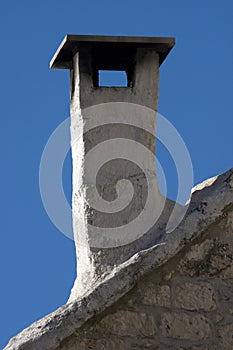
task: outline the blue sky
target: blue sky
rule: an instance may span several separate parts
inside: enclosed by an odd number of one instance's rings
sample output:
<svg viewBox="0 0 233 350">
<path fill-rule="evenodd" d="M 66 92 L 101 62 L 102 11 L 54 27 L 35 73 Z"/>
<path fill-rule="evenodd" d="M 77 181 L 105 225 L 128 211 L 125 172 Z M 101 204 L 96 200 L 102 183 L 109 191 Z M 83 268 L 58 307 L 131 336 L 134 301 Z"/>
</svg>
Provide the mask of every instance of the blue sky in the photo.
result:
<svg viewBox="0 0 233 350">
<path fill-rule="evenodd" d="M 59 123 L 69 116 L 69 75 L 67 71 L 49 71 L 49 62 L 58 45 L 67 33 L 119 35 L 176 36 L 176 45 L 162 66 L 160 72 L 160 81 L 159 112 L 172 122 L 183 138 L 192 158 L 194 171 L 195 184 L 209 177 L 225 171 L 232 166 L 233 150 L 232 132 L 233 126 L 233 2 L 229 0 L 218 1 L 214 0 L 188 0 L 105 1 L 54 0 L 44 1 L 33 1 L 2 1 L 0 15 L 1 39 L 1 77 L 0 81 L 1 97 L 1 235 L 0 258 L 1 277 L 0 302 L 0 349 L 14 335 L 34 321 L 49 313 L 66 302 L 75 276 L 75 259 L 73 242 L 57 231 L 47 216 L 40 198 L 38 172 L 41 154 L 48 138 Z M 168 155 L 162 147 L 158 147 L 158 157 L 164 167 L 168 180 L 170 197 L 174 198 L 176 191 L 176 174 Z M 64 166 L 63 177 L 66 194 L 69 199 L 71 194 L 71 162 L 68 156 Z"/>
</svg>

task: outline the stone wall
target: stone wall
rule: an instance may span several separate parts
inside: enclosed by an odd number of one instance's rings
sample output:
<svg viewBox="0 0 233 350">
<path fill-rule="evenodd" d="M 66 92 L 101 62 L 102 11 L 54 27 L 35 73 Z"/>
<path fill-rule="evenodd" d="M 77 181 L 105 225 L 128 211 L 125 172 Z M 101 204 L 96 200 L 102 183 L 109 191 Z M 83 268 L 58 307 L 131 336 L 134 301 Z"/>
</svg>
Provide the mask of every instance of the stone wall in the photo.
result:
<svg viewBox="0 0 233 350">
<path fill-rule="evenodd" d="M 231 210 L 231 214 L 225 214 L 192 242 L 188 242 L 183 250 L 161 267 L 144 276 L 139 282 L 137 286 L 112 306 L 99 315 L 90 319 L 74 334 L 61 343 L 57 350 L 82 350 L 95 349 L 99 350 L 156 349 L 160 350 L 171 349 L 206 350 L 233 349 L 233 235 L 232 231 L 233 217 Z"/>
</svg>

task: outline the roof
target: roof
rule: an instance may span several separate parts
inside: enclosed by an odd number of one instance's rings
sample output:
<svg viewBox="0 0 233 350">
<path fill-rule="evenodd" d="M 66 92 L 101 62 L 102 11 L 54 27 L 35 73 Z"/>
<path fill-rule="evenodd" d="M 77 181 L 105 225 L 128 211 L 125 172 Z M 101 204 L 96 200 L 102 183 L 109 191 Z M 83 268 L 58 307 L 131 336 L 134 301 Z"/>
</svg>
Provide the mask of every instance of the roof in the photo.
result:
<svg viewBox="0 0 233 350">
<path fill-rule="evenodd" d="M 4 350 L 29 350 L 54 349 L 65 339 L 76 332 L 87 320 L 105 310 L 132 289 L 143 275 L 159 267 L 174 256 L 189 242 L 198 236 L 212 224 L 224 216 L 231 210 L 233 202 L 233 167 L 228 172 L 208 180 L 201 184 L 192 195 L 189 210 L 182 223 L 172 232 L 165 236 L 162 243 L 141 251 L 134 255 L 129 260 L 114 268 L 102 281 L 96 282 L 88 292 L 80 298 L 61 307 L 52 313 L 37 321 L 10 340 Z M 200 215 L 200 207 L 201 203 L 205 203 L 205 211 Z"/>
<path fill-rule="evenodd" d="M 67 34 L 58 48 L 50 62 L 50 68 L 52 69 L 56 68 L 61 69 L 70 69 L 73 55 L 77 52 L 80 45 L 86 44 L 90 45 L 94 47 L 109 47 L 110 50 L 112 47 L 122 49 L 125 47 L 143 47 L 154 48 L 159 55 L 159 60 L 160 66 L 168 54 L 175 44 L 175 38 L 171 37 L 153 37 L 131 36 L 111 36 L 89 35 L 81 35 Z"/>
</svg>

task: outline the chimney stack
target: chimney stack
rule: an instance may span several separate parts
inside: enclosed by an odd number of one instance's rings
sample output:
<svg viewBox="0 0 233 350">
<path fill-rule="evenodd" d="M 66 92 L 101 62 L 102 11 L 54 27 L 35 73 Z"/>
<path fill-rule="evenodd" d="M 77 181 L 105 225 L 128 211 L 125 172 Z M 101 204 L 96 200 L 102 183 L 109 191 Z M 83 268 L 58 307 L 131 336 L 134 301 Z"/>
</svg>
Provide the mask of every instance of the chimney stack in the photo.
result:
<svg viewBox="0 0 233 350">
<path fill-rule="evenodd" d="M 77 259 L 77 277 L 71 293 L 70 300 L 80 297 L 84 293 L 95 283 L 102 279 L 116 266 L 124 262 L 137 252 L 147 248 L 158 240 L 158 229 L 166 220 L 166 215 L 161 215 L 168 201 L 159 193 L 155 169 L 155 130 L 156 114 L 158 107 L 159 67 L 175 44 L 175 38 L 113 36 L 67 35 L 61 43 L 50 64 L 51 68 L 70 69 L 70 103 L 71 125 L 71 142 L 73 166 L 73 183 L 72 204 L 73 228 Z M 101 86 L 100 73 L 106 71 L 125 71 L 126 81 L 125 86 Z"/>
</svg>

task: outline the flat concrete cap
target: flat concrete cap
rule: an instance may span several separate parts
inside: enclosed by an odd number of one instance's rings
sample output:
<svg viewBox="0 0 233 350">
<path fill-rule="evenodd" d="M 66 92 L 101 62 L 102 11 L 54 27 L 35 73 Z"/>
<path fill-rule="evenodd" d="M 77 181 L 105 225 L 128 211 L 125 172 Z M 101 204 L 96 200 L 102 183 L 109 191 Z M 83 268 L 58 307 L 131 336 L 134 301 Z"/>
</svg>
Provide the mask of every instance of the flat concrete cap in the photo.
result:
<svg viewBox="0 0 233 350">
<path fill-rule="evenodd" d="M 104 47 L 105 49 L 109 48 L 110 51 L 112 47 L 119 47 L 119 50 L 128 47 L 144 47 L 153 48 L 159 55 L 159 60 L 160 66 L 168 54 L 175 44 L 175 38 L 169 37 L 148 37 L 126 36 L 107 36 L 85 35 L 72 35 L 68 35 L 67 34 L 58 48 L 50 63 L 50 68 L 52 69 L 56 68 L 61 69 L 70 69 L 72 66 L 72 59 L 74 55 L 78 50 L 80 46 L 84 45 L 88 45 L 94 47 Z"/>
</svg>

